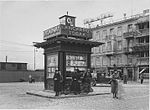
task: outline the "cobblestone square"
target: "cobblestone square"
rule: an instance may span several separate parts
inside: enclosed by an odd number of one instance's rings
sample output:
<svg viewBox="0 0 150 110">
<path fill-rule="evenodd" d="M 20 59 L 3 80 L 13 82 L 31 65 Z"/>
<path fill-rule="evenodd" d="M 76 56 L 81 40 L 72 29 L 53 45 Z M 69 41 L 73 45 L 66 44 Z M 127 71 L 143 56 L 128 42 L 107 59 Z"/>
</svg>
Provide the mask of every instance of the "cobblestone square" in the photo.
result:
<svg viewBox="0 0 150 110">
<path fill-rule="evenodd" d="M 38 82 L 30 84 L 26 82 L 22 82 L 24 83 L 0 83 L 0 109 L 40 109 L 67 110 L 149 110 L 149 86 L 148 82 L 145 83 L 141 85 L 140 83 L 130 82 L 129 83 L 125 85 L 125 83 L 123 86 L 125 90 L 125 94 L 123 99 L 113 99 L 111 94 L 101 95 L 83 97 L 69 98 L 59 99 L 41 98 L 43 97 L 34 96 L 26 94 L 26 91 L 33 90 L 40 90 L 44 88 L 42 82 Z M 97 89 L 101 89 L 105 91 L 110 91 L 110 87 L 94 87 L 95 91 Z"/>
</svg>

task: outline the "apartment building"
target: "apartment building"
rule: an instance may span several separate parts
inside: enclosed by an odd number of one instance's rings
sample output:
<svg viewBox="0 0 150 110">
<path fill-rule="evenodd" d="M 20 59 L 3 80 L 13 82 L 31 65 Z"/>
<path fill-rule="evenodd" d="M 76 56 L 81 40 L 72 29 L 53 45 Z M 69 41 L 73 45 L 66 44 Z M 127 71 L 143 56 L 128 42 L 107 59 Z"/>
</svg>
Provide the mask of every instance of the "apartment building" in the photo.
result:
<svg viewBox="0 0 150 110">
<path fill-rule="evenodd" d="M 144 12 L 130 17 L 125 17 L 121 20 L 118 21 L 93 28 L 93 40 L 96 41 L 102 42 L 106 43 L 98 47 L 94 47 L 92 50 L 93 53 L 91 57 L 92 64 L 90 65 L 94 68 L 99 72 L 104 72 L 108 75 L 112 74 L 113 67 L 114 63 L 122 74 L 125 72 L 123 71 L 127 71 L 128 80 L 137 80 L 139 76 L 140 73 L 143 73 L 145 77 L 149 77 L 149 14 Z"/>
</svg>

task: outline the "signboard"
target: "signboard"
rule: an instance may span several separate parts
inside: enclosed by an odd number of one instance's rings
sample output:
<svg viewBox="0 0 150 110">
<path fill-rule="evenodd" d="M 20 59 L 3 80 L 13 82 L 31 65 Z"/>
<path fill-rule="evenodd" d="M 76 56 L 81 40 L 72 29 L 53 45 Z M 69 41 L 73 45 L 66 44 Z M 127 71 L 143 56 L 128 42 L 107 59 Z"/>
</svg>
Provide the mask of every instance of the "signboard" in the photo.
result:
<svg viewBox="0 0 150 110">
<path fill-rule="evenodd" d="M 67 25 L 60 24 L 60 25 L 53 27 L 44 31 L 44 40 L 57 36 L 62 35 L 63 35 L 79 38 L 85 38 L 89 39 L 92 38 L 92 33 L 89 29 L 85 28 L 71 26 L 67 26 Z"/>
<path fill-rule="evenodd" d="M 45 40 L 52 37 L 56 36 L 61 34 L 60 25 L 53 27 L 44 31 L 44 40 Z"/>
</svg>

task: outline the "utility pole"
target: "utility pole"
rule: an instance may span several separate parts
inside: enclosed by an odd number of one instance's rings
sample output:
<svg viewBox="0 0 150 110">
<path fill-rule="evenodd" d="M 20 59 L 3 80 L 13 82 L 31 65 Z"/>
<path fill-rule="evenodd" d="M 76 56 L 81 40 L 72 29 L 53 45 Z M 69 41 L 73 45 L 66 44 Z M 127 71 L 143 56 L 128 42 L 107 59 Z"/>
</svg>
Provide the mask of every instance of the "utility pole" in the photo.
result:
<svg viewBox="0 0 150 110">
<path fill-rule="evenodd" d="M 36 67 L 36 48 L 34 46 L 34 71 Z"/>
</svg>

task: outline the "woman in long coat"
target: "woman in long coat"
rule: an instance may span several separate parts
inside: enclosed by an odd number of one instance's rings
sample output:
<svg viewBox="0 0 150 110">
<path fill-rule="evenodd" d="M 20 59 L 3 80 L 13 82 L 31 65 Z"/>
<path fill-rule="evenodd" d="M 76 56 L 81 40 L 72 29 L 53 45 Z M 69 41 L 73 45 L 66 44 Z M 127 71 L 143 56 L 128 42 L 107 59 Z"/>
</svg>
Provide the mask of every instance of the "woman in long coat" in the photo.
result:
<svg viewBox="0 0 150 110">
<path fill-rule="evenodd" d="M 113 73 L 112 78 L 109 82 L 111 85 L 111 93 L 113 94 L 113 98 L 119 98 L 117 97 L 118 89 L 118 82 L 114 74 Z"/>
<path fill-rule="evenodd" d="M 92 78 L 92 76 L 89 68 L 86 73 L 84 75 L 83 80 L 83 84 L 84 92 L 88 93 L 91 92 L 92 92 L 91 84 Z"/>
<path fill-rule="evenodd" d="M 71 90 L 75 95 L 80 93 L 80 88 L 79 77 L 78 73 L 79 75 L 79 71 L 75 70 L 74 75 L 73 73 L 72 79 Z"/>
<path fill-rule="evenodd" d="M 56 92 L 55 96 L 59 96 L 59 94 L 61 90 L 61 85 L 62 77 L 59 71 L 57 70 L 56 70 L 53 78 L 54 82 L 54 91 Z"/>
</svg>

